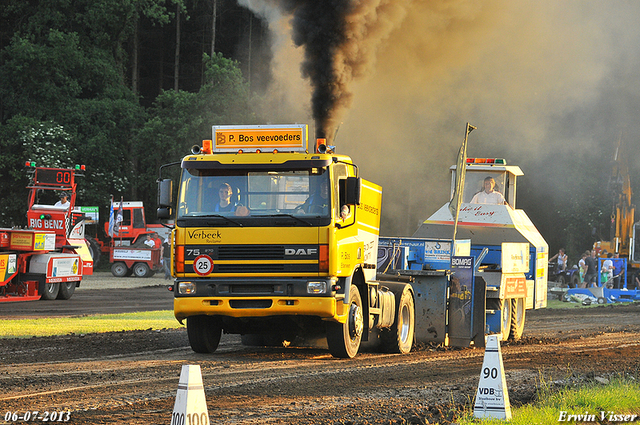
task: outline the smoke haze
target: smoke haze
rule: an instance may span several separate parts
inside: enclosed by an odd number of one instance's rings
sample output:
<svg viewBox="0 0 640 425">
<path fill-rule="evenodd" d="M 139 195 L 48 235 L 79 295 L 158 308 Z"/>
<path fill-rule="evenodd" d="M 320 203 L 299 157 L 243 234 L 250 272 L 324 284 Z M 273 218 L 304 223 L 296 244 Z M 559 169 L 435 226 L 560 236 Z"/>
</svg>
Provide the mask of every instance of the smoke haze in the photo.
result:
<svg viewBox="0 0 640 425">
<path fill-rule="evenodd" d="M 315 122 L 329 136 L 340 126 L 336 141 L 338 152 L 349 154 L 359 166 L 363 177 L 383 185 L 384 194 L 382 235 L 411 235 L 422 221 L 449 200 L 450 170 L 464 135 L 466 121 L 479 128 L 469 138 L 468 156 L 501 157 L 523 169 L 525 176 L 519 180 L 518 207 L 523 208 L 548 240 L 558 211 L 573 193 L 604 188 L 611 172 L 612 151 L 620 136 L 628 148 L 629 158 L 639 158 L 634 126 L 640 105 L 639 57 L 640 31 L 636 22 L 640 14 L 640 3 L 632 1 L 467 1 L 391 0 L 329 1 L 243 0 L 246 5 L 266 19 L 273 34 L 273 83 L 268 89 L 266 118 L 275 122 Z M 335 12 L 332 30 L 344 31 L 332 39 L 330 53 L 335 80 L 331 80 L 330 108 L 317 110 L 317 88 L 305 39 L 300 37 L 297 22 L 312 20 L 335 2 L 344 6 Z M 640 167 L 637 160 L 629 163 L 635 190 Z M 305 3 L 317 5 L 313 14 L 301 12 Z"/>
</svg>

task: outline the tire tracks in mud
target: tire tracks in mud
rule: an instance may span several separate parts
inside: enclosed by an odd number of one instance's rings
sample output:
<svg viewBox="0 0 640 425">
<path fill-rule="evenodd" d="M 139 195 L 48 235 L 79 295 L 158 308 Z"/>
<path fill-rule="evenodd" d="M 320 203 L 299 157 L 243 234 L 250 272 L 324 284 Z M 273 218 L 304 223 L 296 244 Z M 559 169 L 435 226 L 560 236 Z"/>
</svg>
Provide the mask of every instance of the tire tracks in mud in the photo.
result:
<svg viewBox="0 0 640 425">
<path fill-rule="evenodd" d="M 248 350 L 236 343 L 221 347 L 221 353 L 213 356 L 205 356 L 188 353 L 185 357 L 185 347 L 78 359 L 68 363 L 62 360 L 0 366 L 0 386 L 13 389 L 10 394 L 0 395 L 0 410 L 18 409 L 28 401 L 30 410 L 64 409 L 74 412 L 95 409 L 114 409 L 142 402 L 165 401 L 174 397 L 182 364 L 200 364 L 208 398 L 227 397 L 233 394 L 243 396 L 254 394 L 295 397 L 295 392 L 287 389 L 287 384 L 294 380 L 307 388 L 308 392 L 329 395 L 331 383 L 346 379 L 358 388 L 387 392 L 383 377 L 403 376 L 413 370 L 431 385 L 447 385 L 452 378 L 467 381 L 476 380 L 484 354 L 483 349 L 433 349 L 419 350 L 406 355 L 364 353 L 351 360 L 338 360 L 314 349 L 266 349 Z M 625 350 L 625 356 L 640 356 L 640 343 L 630 342 L 630 338 L 640 341 L 640 334 L 632 335 L 618 332 L 562 341 L 536 340 L 521 344 L 504 344 L 502 350 L 507 374 L 536 365 L 540 369 L 557 366 L 557 360 L 581 353 L 601 352 L 606 358 L 606 352 Z M 20 382 L 29 384 L 35 374 L 39 377 L 32 387 L 19 387 Z"/>
</svg>

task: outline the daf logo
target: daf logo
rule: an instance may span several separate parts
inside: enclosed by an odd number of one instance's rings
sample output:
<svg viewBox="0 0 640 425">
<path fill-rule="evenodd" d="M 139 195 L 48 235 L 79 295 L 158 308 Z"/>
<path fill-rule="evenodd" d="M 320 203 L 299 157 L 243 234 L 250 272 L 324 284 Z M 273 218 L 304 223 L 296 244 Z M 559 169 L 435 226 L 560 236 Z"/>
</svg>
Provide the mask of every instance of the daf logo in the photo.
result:
<svg viewBox="0 0 640 425">
<path fill-rule="evenodd" d="M 285 255 L 289 256 L 296 255 L 294 256 L 299 256 L 312 255 L 317 254 L 317 249 L 315 248 L 304 249 L 302 248 L 297 249 L 287 248 L 289 249 L 285 249 Z"/>
</svg>

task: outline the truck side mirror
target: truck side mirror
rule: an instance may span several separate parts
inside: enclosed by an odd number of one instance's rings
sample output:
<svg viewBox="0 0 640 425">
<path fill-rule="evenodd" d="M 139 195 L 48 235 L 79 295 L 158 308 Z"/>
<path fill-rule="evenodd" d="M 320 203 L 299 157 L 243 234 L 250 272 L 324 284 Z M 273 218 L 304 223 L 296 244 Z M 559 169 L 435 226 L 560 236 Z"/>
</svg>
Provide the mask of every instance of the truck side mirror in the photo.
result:
<svg viewBox="0 0 640 425">
<path fill-rule="evenodd" d="M 339 181 L 340 200 L 340 204 L 355 205 L 360 205 L 361 183 L 361 178 L 353 177 L 348 177 Z"/>
<path fill-rule="evenodd" d="M 172 179 L 162 179 L 158 181 L 158 187 L 157 202 L 158 204 L 157 215 L 159 219 L 169 219 L 171 216 L 171 210 L 173 201 L 172 196 L 173 193 L 172 188 Z"/>
</svg>

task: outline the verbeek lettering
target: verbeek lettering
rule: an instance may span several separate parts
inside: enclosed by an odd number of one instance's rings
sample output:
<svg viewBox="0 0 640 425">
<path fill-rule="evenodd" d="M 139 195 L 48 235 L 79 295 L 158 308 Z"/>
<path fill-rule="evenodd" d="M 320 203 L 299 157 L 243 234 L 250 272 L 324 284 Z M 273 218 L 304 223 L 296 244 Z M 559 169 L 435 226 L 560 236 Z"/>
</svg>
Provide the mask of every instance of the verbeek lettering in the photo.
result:
<svg viewBox="0 0 640 425">
<path fill-rule="evenodd" d="M 189 238 L 194 239 L 220 239 L 221 235 L 219 231 L 217 230 L 207 230 L 199 229 L 197 230 L 189 231 Z"/>
</svg>

